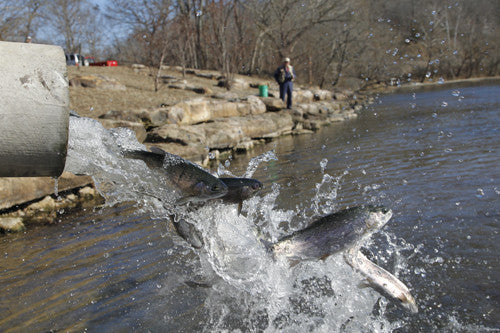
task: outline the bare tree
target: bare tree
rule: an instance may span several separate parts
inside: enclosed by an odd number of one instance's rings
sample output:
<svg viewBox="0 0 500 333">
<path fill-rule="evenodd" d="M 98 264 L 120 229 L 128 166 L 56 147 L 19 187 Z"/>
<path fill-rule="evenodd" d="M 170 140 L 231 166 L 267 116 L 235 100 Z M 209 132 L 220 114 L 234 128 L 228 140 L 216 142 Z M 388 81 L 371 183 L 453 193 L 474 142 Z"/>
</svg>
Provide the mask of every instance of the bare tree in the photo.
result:
<svg viewBox="0 0 500 333">
<path fill-rule="evenodd" d="M 154 89 L 158 92 L 159 86 L 159 81 L 161 74 L 161 70 L 167 51 L 169 40 L 169 25 L 172 19 L 172 2 L 169 0 L 144 1 L 138 0 L 130 1 L 126 0 L 111 0 L 111 4 L 108 8 L 109 16 L 117 23 L 129 31 L 137 43 L 136 45 L 140 45 L 143 51 L 143 58 L 141 60 L 152 69 L 152 74 L 154 78 Z"/>
</svg>

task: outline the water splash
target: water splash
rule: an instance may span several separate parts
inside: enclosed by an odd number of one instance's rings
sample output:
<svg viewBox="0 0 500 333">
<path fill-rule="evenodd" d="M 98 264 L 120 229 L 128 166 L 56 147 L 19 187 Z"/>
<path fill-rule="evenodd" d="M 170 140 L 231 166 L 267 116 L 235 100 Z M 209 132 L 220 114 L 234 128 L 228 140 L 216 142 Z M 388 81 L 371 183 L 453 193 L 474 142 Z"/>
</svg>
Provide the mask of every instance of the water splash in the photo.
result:
<svg viewBox="0 0 500 333">
<path fill-rule="evenodd" d="M 198 265 L 197 275 L 209 281 L 204 302 L 209 318 L 205 327 L 207 331 L 256 331 L 343 331 L 348 332 L 371 331 L 389 332 L 402 325 L 399 320 L 386 319 L 387 302 L 371 289 L 358 287 L 362 277 L 347 265 L 340 254 L 332 256 L 323 261 L 302 262 L 292 268 L 284 261 L 273 257 L 261 240 L 273 241 L 308 224 L 313 215 L 321 215 L 332 212 L 336 207 L 335 201 L 341 182 L 347 171 L 336 177 L 325 173 L 327 160 L 322 160 L 319 167 L 324 175 L 321 182 L 316 185 L 316 194 L 311 198 L 310 205 L 292 210 L 285 210 L 275 206 L 280 193 L 280 185 L 273 184 L 270 192 L 263 196 L 256 196 L 246 201 L 246 215 L 238 215 L 235 205 L 227 205 L 214 201 L 192 210 L 188 207 L 176 208 L 173 204 L 176 197 L 175 189 L 168 187 L 161 172 L 150 170 L 142 161 L 123 158 L 122 150 L 145 149 L 137 140 L 133 132 L 126 129 L 105 130 L 96 120 L 72 117 L 70 123 L 70 136 L 67 171 L 75 173 L 92 175 L 100 192 L 105 196 L 108 205 L 126 201 L 135 202 L 139 210 L 153 217 L 164 217 L 175 212 L 197 227 L 201 234 L 205 245 L 188 265 Z M 243 177 L 251 177 L 261 163 L 277 160 L 275 152 L 271 150 L 251 160 Z M 231 174 L 227 166 L 219 165 L 218 174 Z M 162 283 L 157 289 L 159 293 L 167 292 Z"/>
</svg>

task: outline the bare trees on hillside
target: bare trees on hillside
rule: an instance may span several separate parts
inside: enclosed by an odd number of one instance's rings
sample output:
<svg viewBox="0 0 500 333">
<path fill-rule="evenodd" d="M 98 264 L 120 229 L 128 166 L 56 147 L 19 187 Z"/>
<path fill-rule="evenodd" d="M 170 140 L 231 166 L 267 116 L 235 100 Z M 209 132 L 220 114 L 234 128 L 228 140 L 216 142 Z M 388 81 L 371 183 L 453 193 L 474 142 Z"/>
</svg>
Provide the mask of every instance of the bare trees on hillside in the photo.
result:
<svg viewBox="0 0 500 333">
<path fill-rule="evenodd" d="M 100 51 L 104 39 L 114 34 L 114 44 L 107 44 L 107 51 L 121 61 L 143 63 L 157 69 L 164 63 L 202 69 L 216 69 L 228 76 L 230 72 L 271 74 L 284 56 L 291 56 L 300 80 L 328 88 L 341 83 L 349 77 L 366 82 L 385 81 L 395 78 L 402 80 L 427 80 L 499 74 L 500 29 L 500 2 L 491 0 L 445 2 L 436 0 L 353 0 L 348 2 L 334 0 L 109 0 L 104 12 L 88 0 L 0 0 L 0 40 L 22 41 L 26 36 L 43 36 L 46 41 L 63 45 L 67 52 L 86 50 L 94 55 Z M 157 90 L 160 72 L 153 70 Z"/>
</svg>

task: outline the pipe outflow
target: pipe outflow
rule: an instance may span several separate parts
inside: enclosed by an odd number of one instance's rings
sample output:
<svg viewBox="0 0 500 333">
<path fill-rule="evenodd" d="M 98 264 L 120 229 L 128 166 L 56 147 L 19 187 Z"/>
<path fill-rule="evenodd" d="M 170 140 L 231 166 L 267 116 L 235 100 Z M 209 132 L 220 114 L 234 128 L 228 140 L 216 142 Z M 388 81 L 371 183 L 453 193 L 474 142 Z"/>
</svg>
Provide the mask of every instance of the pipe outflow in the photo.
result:
<svg viewBox="0 0 500 333">
<path fill-rule="evenodd" d="M 69 117 L 69 92 L 65 56 L 62 48 L 50 45 L 4 42 L 0 42 L 0 177 L 59 176 L 64 168 L 67 150 Z"/>
</svg>

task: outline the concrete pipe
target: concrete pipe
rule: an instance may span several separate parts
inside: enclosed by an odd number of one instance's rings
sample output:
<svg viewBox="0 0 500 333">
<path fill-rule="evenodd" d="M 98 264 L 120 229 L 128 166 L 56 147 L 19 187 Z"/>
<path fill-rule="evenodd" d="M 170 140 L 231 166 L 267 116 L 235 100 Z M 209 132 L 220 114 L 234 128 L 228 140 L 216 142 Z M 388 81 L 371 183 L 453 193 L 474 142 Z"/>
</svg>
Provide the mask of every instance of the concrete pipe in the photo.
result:
<svg viewBox="0 0 500 333">
<path fill-rule="evenodd" d="M 4 42 L 0 42 L 0 177 L 59 176 L 64 168 L 67 150 L 69 118 L 69 94 L 66 63 L 64 53 L 61 47 L 48 45 Z"/>
</svg>

